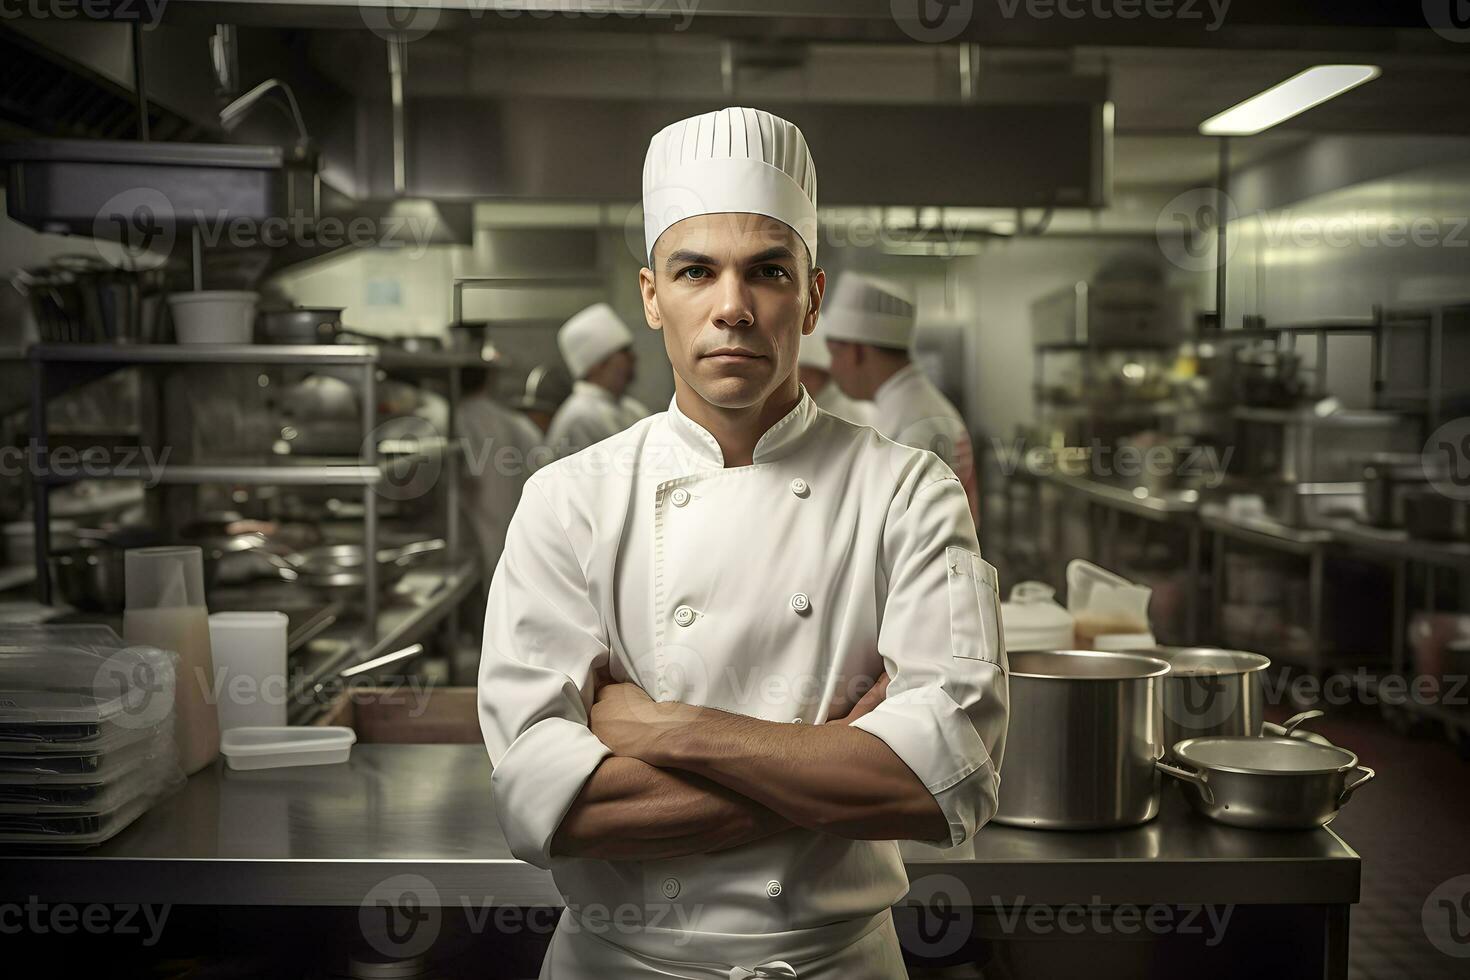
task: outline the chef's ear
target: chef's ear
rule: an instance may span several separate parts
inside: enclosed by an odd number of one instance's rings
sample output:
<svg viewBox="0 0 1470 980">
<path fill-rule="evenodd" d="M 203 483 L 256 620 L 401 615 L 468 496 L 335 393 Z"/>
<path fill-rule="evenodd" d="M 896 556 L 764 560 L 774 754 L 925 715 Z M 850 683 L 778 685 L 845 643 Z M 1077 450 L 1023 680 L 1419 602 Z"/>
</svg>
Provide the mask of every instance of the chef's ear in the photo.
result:
<svg viewBox="0 0 1470 980">
<path fill-rule="evenodd" d="M 651 268 L 645 267 L 640 270 L 639 277 L 639 284 L 644 310 L 646 322 L 650 328 L 657 331 L 662 329 L 662 318 L 657 302 L 655 276 Z"/>
<path fill-rule="evenodd" d="M 809 277 L 809 309 L 802 325 L 802 335 L 811 335 L 814 331 L 817 324 L 825 289 L 825 271 L 819 267 L 814 267 Z"/>
</svg>

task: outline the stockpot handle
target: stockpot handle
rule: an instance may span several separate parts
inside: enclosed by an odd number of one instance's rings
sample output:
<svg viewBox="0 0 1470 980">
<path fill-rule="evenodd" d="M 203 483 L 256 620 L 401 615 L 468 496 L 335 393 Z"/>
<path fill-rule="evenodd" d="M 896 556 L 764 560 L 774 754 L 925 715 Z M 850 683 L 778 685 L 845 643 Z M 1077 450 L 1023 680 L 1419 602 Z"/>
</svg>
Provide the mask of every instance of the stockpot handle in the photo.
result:
<svg viewBox="0 0 1470 980">
<path fill-rule="evenodd" d="M 1204 773 L 1188 770 L 1172 765 L 1161 760 L 1155 760 L 1156 769 L 1170 776 L 1195 785 L 1205 803 L 1212 806 L 1215 802 L 1213 792 Z"/>
<path fill-rule="evenodd" d="M 1354 769 L 1361 771 L 1363 775 L 1355 781 L 1345 785 L 1338 799 L 1337 804 L 1339 808 L 1345 804 L 1356 790 L 1376 777 L 1376 772 L 1369 767 L 1358 765 Z"/>
</svg>

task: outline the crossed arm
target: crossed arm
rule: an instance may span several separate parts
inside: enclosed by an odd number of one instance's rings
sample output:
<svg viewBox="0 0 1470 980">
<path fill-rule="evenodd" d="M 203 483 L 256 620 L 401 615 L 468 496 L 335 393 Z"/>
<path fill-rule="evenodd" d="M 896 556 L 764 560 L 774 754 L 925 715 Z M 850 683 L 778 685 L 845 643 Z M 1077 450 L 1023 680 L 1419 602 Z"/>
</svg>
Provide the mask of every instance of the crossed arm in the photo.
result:
<svg viewBox="0 0 1470 980">
<path fill-rule="evenodd" d="M 642 689 L 631 683 L 599 683 L 590 719 L 591 731 L 615 753 L 595 769 L 562 821 L 551 843 L 552 855 L 645 860 L 724 850 L 797 826 L 857 839 L 942 838 L 949 833 L 943 812 L 915 773 L 879 738 L 849 725 L 884 700 L 888 680 L 884 674 L 845 716 L 816 727 L 772 722 L 675 702 L 654 702 Z"/>
</svg>

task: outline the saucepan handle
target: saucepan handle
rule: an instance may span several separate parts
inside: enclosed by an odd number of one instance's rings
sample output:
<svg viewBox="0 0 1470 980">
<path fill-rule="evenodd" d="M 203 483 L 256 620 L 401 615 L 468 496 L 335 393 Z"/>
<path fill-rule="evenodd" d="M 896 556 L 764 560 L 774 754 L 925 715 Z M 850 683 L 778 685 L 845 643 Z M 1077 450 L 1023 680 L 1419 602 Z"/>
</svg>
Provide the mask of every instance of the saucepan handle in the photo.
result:
<svg viewBox="0 0 1470 980">
<path fill-rule="evenodd" d="M 1346 784 L 1338 799 L 1337 804 L 1339 808 L 1346 804 L 1353 793 L 1359 788 L 1376 777 L 1376 772 L 1368 767 L 1359 765 L 1354 768 L 1362 772 L 1362 776 L 1355 781 Z"/>
<path fill-rule="evenodd" d="M 1297 728 L 1306 721 L 1324 717 L 1324 712 L 1318 709 L 1312 709 L 1292 716 L 1282 726 L 1267 722 L 1262 725 L 1262 732 L 1280 736 L 1292 736 Z"/>
<path fill-rule="evenodd" d="M 1161 772 L 1173 777 L 1195 785 L 1206 804 L 1213 805 L 1215 801 L 1212 789 L 1209 784 L 1205 774 L 1188 770 L 1172 765 L 1161 760 L 1155 760 L 1155 767 Z"/>
</svg>

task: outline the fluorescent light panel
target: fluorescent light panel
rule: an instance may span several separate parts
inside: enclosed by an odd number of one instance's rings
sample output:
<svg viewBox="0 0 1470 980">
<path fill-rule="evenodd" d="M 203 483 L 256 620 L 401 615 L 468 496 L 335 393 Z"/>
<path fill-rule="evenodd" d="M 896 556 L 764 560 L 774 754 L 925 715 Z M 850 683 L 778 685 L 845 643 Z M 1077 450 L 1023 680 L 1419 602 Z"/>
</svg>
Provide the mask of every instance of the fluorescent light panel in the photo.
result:
<svg viewBox="0 0 1470 980">
<path fill-rule="evenodd" d="M 1379 67 L 1372 65 L 1320 65 L 1308 69 L 1203 122 L 1198 129 L 1203 135 L 1224 136 L 1247 136 L 1259 133 L 1375 78 L 1381 73 Z"/>
</svg>

